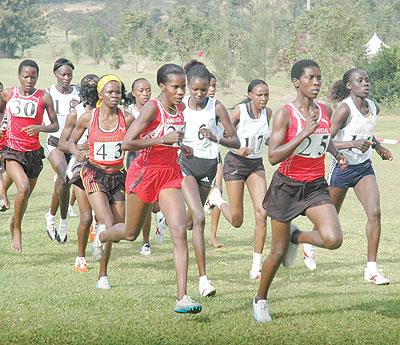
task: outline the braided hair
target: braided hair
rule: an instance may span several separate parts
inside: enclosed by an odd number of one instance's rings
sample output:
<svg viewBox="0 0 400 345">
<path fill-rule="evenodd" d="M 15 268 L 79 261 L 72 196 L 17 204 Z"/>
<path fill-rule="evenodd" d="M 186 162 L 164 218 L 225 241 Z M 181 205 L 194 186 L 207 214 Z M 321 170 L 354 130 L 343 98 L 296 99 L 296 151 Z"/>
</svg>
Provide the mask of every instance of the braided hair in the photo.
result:
<svg viewBox="0 0 400 345">
<path fill-rule="evenodd" d="M 337 80 L 333 85 L 329 93 L 329 99 L 336 102 L 340 102 L 342 101 L 349 96 L 350 92 L 350 91 L 346 86 L 352 76 L 355 72 L 360 71 L 360 69 L 358 68 L 353 68 L 344 73 L 344 74 L 341 80 Z"/>
</svg>

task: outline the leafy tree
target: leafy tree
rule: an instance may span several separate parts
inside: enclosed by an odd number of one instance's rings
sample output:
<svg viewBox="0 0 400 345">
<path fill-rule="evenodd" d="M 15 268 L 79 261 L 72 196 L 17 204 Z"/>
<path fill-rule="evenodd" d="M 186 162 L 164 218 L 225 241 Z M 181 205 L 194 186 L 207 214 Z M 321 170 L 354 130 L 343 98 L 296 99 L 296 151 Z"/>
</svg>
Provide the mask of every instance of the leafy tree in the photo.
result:
<svg viewBox="0 0 400 345">
<path fill-rule="evenodd" d="M 95 63 L 99 64 L 106 54 L 108 45 L 108 40 L 109 40 L 100 28 L 92 24 L 85 33 L 82 38 L 82 43 L 85 52 L 89 57 L 93 58 Z"/>
<path fill-rule="evenodd" d="M 79 62 L 80 57 L 83 51 L 82 43 L 82 39 L 78 39 L 71 42 L 71 49 L 73 54 L 76 61 Z"/>
<path fill-rule="evenodd" d="M 23 55 L 25 50 L 41 43 L 47 38 L 47 19 L 35 0 L 2 0 L 0 3 L 0 55 L 10 58 L 15 58 L 18 51 Z"/>
</svg>

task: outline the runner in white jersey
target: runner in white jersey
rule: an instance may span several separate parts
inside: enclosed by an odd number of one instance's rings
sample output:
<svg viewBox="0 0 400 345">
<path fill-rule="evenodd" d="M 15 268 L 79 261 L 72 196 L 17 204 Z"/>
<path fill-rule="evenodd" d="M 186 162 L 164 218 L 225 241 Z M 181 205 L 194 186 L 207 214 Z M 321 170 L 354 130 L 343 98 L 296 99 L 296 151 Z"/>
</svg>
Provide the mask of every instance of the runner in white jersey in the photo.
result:
<svg viewBox="0 0 400 345">
<path fill-rule="evenodd" d="M 209 192 L 216 173 L 219 151 L 218 144 L 228 147 L 238 148 L 240 144 L 236 131 L 229 118 L 227 110 L 219 101 L 207 96 L 210 79 L 210 73 L 204 65 L 193 59 L 185 66 L 185 70 L 190 93 L 189 97 L 184 99 L 185 107 L 184 113 L 185 125 L 185 135 L 182 143 L 193 148 L 193 157 L 188 158 L 181 153 L 180 162 L 184 176 L 182 187 L 184 198 L 192 217 L 193 225 L 192 240 L 199 273 L 199 292 L 203 297 L 215 295 L 216 290 L 210 283 L 206 274 L 205 242 L 204 237 L 205 218 L 203 206 Z M 224 132 L 217 124 L 223 125 Z"/>
<path fill-rule="evenodd" d="M 85 253 L 92 222 L 92 209 L 89 203 L 82 181 L 80 174 L 82 163 L 77 161 L 75 156 L 71 156 L 66 172 L 67 182 L 73 186 L 73 190 L 76 196 L 80 215 L 80 221 L 77 229 L 78 251 L 74 267 L 76 272 L 83 273 L 88 271 L 88 265 L 85 257 Z M 81 103 L 79 103 L 67 118 L 64 129 L 61 134 L 58 148 L 64 152 L 69 153 L 68 141 L 79 119 L 85 112 L 90 111 L 96 107 L 97 95 L 97 84 L 100 78 L 92 73 L 82 78 L 80 85 L 80 95 Z M 88 131 L 87 129 L 77 143 L 79 150 L 87 152 L 88 148 L 87 139 L 88 141 Z"/>
<path fill-rule="evenodd" d="M 244 187 L 246 183 L 253 204 L 255 219 L 254 242 L 252 266 L 249 275 L 251 279 L 261 279 L 261 261 L 266 235 L 266 220 L 267 216 L 262 204 L 267 188 L 265 171 L 262 159 L 269 136 L 269 122 L 272 112 L 267 106 L 269 98 L 269 88 L 265 81 L 257 79 L 249 83 L 247 91 L 248 98 L 237 106 L 231 115 L 231 120 L 236 127 L 241 144 L 240 150 L 232 150 L 225 156 L 223 172 L 229 203 L 223 201 L 219 189 L 215 187 L 210 194 L 209 199 L 210 206 L 217 206 L 229 222 L 235 227 L 239 228 L 243 224 L 244 210 Z"/>
<path fill-rule="evenodd" d="M 48 235 L 51 240 L 56 240 L 61 243 L 67 242 L 67 232 L 68 228 L 67 217 L 69 202 L 69 184 L 66 182 L 65 175 L 70 155 L 65 153 L 58 149 L 59 138 L 65 125 L 66 118 L 79 101 L 79 92 L 77 87 L 71 85 L 73 74 L 74 66 L 68 59 L 60 58 L 55 61 L 53 69 L 54 74 L 56 78 L 56 83 L 50 87 L 49 92 L 53 98 L 58 120 L 60 125 L 60 130 L 48 136 L 46 140 L 47 157 L 52 167 L 56 174 L 56 178 L 49 211 L 45 215 L 47 231 Z M 58 232 L 55 225 L 55 214 L 60 207 L 60 220 Z"/>
<path fill-rule="evenodd" d="M 370 83 L 367 73 L 363 70 L 355 68 L 346 72 L 341 80 L 336 82 L 331 91 L 331 97 L 334 101 L 341 102 L 332 119 L 331 134 L 337 147 L 349 162 L 349 167 L 341 172 L 337 163 L 334 159 L 329 176 L 329 191 L 332 201 L 339 212 L 349 188 L 353 188 L 365 211 L 367 216 L 366 232 L 368 245 L 367 254 L 367 261 L 364 273 L 364 279 L 378 285 L 386 285 L 390 282 L 382 273 L 376 263 L 381 229 L 381 218 L 379 189 L 370 158 L 374 149 L 383 160 L 393 160 L 391 152 L 383 147 L 374 136 L 374 130 L 379 110 L 372 100 L 367 98 L 369 94 Z M 315 248 L 305 248 L 305 258 L 310 257 L 314 260 L 307 260 L 315 269 Z"/>
</svg>

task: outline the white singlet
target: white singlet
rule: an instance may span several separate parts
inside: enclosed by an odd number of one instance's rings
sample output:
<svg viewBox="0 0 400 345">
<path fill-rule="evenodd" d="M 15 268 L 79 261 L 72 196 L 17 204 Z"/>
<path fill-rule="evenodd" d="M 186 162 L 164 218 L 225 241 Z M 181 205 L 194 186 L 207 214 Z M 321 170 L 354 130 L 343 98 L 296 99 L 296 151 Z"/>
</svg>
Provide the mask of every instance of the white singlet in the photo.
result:
<svg viewBox="0 0 400 345">
<path fill-rule="evenodd" d="M 237 129 L 237 134 L 240 140 L 241 148 L 248 147 L 254 152 L 247 156 L 245 158 L 254 159 L 261 158 L 265 151 L 265 144 L 269 137 L 270 133 L 267 112 L 266 108 L 262 110 L 259 118 L 251 118 L 247 109 L 246 102 L 238 105 L 240 112 L 240 118 L 239 123 Z M 236 153 L 238 150 L 231 149 L 232 152 Z"/>
<path fill-rule="evenodd" d="M 372 141 L 373 134 L 377 119 L 377 109 L 373 101 L 366 99 L 369 107 L 369 112 L 367 115 L 363 115 L 356 107 L 351 97 L 349 96 L 341 102 L 347 104 L 350 109 L 350 114 L 346 120 L 345 127 L 339 130 L 334 140 L 341 141 L 352 141 L 364 139 Z M 369 159 L 370 159 L 372 152 L 371 146 L 366 152 L 362 153 L 359 149 L 353 148 L 341 150 L 341 151 L 347 159 L 350 165 L 355 165 L 360 164 Z"/>
</svg>

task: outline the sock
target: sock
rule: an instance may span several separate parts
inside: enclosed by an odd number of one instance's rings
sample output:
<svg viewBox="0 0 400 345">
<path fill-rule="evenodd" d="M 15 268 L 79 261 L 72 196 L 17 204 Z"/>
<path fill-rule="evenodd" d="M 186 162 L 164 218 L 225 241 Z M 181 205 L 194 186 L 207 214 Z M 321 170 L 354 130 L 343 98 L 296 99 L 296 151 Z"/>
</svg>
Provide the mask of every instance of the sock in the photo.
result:
<svg viewBox="0 0 400 345">
<path fill-rule="evenodd" d="M 377 263 L 375 262 L 370 261 L 368 262 L 367 263 L 367 270 L 369 271 L 373 271 L 377 270 Z"/>
<path fill-rule="evenodd" d="M 252 271 L 253 272 L 259 272 L 261 268 L 261 266 L 262 254 L 254 252 L 253 253 Z"/>
<path fill-rule="evenodd" d="M 67 219 L 60 219 L 60 225 L 68 225 Z"/>
<path fill-rule="evenodd" d="M 52 215 L 50 210 L 49 209 L 48 215 L 48 219 L 54 221 L 55 221 L 55 215 Z"/>
<path fill-rule="evenodd" d="M 202 275 L 204 276 L 200 276 L 199 279 L 199 285 L 202 285 L 209 282 L 208 281 L 207 275 Z"/>
</svg>

